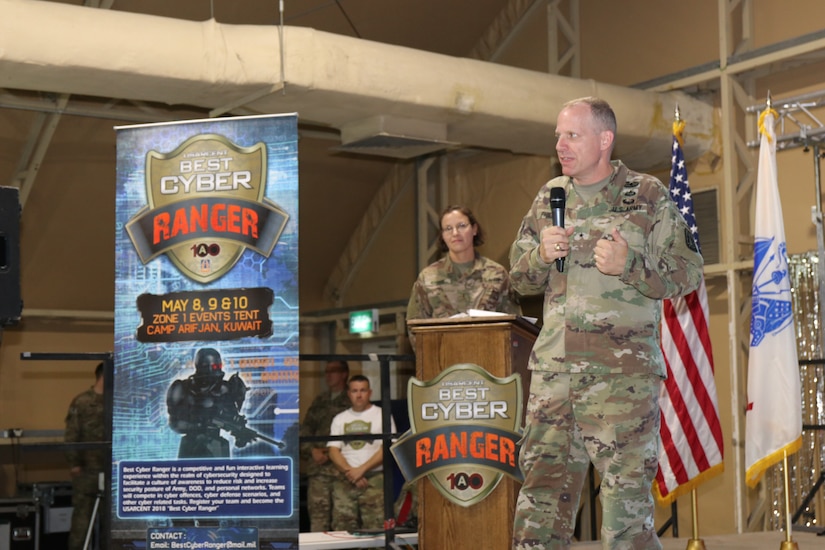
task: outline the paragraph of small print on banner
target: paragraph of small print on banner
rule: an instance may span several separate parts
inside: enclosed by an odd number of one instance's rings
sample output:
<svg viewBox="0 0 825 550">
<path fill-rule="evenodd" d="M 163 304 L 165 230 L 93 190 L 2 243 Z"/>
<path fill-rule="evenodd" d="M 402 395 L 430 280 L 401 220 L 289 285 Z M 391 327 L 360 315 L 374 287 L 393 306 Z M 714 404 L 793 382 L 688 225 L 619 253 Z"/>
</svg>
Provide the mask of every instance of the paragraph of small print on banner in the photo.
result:
<svg viewBox="0 0 825 550">
<path fill-rule="evenodd" d="M 289 115 L 226 118 L 117 128 L 117 152 L 114 392 L 113 399 L 111 539 L 113 549 L 242 548 L 297 547 L 299 518 L 298 445 L 298 171 L 297 116 Z"/>
</svg>

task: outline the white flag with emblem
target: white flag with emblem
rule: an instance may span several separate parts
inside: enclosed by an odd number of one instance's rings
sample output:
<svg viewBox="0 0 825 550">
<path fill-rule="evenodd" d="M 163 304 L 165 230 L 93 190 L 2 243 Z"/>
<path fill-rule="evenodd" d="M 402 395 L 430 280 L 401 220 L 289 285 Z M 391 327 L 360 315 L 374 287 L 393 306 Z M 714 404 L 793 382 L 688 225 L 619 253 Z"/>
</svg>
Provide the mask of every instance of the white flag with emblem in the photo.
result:
<svg viewBox="0 0 825 550">
<path fill-rule="evenodd" d="M 776 161 L 776 137 L 774 131 L 775 111 L 769 108 L 760 115 L 759 125 L 761 136 L 756 193 L 750 353 L 748 364 L 745 456 L 746 462 L 746 481 L 751 488 L 757 484 L 768 467 L 783 460 L 784 454 L 791 454 L 801 447 L 802 425 L 800 382 L 784 228 L 778 185 Z"/>
</svg>

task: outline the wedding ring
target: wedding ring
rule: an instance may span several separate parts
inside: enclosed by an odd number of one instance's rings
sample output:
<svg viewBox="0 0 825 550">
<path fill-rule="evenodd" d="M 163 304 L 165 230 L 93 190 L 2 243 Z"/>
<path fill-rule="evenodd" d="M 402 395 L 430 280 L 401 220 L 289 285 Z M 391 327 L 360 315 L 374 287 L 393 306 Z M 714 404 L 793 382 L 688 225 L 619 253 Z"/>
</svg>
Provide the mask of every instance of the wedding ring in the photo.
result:
<svg viewBox="0 0 825 550">
<path fill-rule="evenodd" d="M 555 250 L 557 251 L 561 251 L 561 247 L 559 243 L 556 243 L 555 246 Z"/>
</svg>

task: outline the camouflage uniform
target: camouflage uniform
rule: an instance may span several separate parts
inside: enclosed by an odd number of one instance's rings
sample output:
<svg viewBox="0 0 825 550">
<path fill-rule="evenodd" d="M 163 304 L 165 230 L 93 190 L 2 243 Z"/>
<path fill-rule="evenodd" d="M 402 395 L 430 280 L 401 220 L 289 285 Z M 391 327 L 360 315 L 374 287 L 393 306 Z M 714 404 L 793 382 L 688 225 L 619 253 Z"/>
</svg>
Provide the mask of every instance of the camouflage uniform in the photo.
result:
<svg viewBox="0 0 825 550">
<path fill-rule="evenodd" d="M 336 480 L 333 485 L 333 497 L 335 504 L 333 526 L 334 530 L 354 531 L 360 529 L 383 529 L 384 521 L 383 472 L 370 472 L 366 476 L 369 486 L 363 489 L 357 487 L 346 480 Z"/>
<path fill-rule="evenodd" d="M 589 462 L 593 463 L 601 476 L 602 542 L 605 548 L 661 549 L 653 524 L 653 501 L 650 489 L 657 470 L 659 416 L 658 393 L 666 372 L 659 345 L 660 300 L 685 294 L 698 287 L 702 274 L 702 261 L 690 232 L 664 186 L 653 177 L 628 170 L 620 161 L 613 161 L 614 171 L 607 185 L 588 200 L 582 198 L 566 175 L 550 181 L 540 190 L 511 249 L 511 282 L 519 294 L 544 294 L 543 326 L 531 354 L 529 368 L 533 370 L 524 439 L 519 461 L 526 478 L 519 495 L 514 526 L 514 549 L 569 548 L 579 501 Z M 574 227 L 564 272 L 558 273 L 554 262 L 546 264 L 538 251 L 540 230 L 551 223 L 550 188 L 563 187 L 566 192 L 566 227 Z M 616 276 L 603 275 L 596 267 L 592 251 L 598 239 L 607 238 L 616 227 L 630 246 L 623 274 Z"/>
<path fill-rule="evenodd" d="M 351 531 L 358 529 L 382 529 L 384 522 L 383 464 L 368 471 L 364 477 L 368 482 L 368 487 L 360 489 L 343 476 L 333 481 L 333 529 Z M 382 433 L 382 409 L 375 404 L 363 411 L 355 412 L 350 408 L 337 415 L 331 426 L 331 435 L 378 434 Z M 364 464 L 384 446 L 381 439 L 374 440 L 330 441 L 327 445 L 338 447 L 347 463 L 354 468 Z M 396 432 L 395 420 L 391 418 L 391 432 Z"/>
<path fill-rule="evenodd" d="M 520 308 L 513 300 L 507 271 L 499 264 L 476 253 L 472 267 L 465 271 L 458 268 L 450 259 L 448 255 L 422 270 L 413 286 L 407 310 L 407 319 L 445 318 L 460 313 L 464 313 L 470 308 L 516 314 L 520 313 Z"/>
<path fill-rule="evenodd" d="M 98 490 L 99 474 L 104 471 L 107 453 L 102 449 L 67 451 L 67 458 L 70 468 L 80 467 L 83 471 L 72 479 L 72 501 L 73 509 L 68 547 L 71 550 L 82 550 Z M 92 388 L 75 397 L 71 403 L 65 421 L 65 442 L 97 442 L 106 440 L 104 420 L 104 400 L 103 395 L 96 393 Z"/>
<path fill-rule="evenodd" d="M 308 487 L 307 492 L 307 505 L 310 518 L 310 528 L 312 532 L 322 532 L 331 530 L 332 498 L 332 490 L 333 482 L 336 478 L 343 479 L 342 473 L 329 461 L 323 464 L 317 464 L 312 458 L 312 448 L 322 449 L 327 453 L 327 445 L 325 441 L 301 443 L 301 456 L 307 466 Z M 333 395 L 331 391 L 327 391 L 317 396 L 310 406 L 300 427 L 300 436 L 329 436 L 332 419 L 339 413 L 351 406 L 346 390 Z"/>
</svg>

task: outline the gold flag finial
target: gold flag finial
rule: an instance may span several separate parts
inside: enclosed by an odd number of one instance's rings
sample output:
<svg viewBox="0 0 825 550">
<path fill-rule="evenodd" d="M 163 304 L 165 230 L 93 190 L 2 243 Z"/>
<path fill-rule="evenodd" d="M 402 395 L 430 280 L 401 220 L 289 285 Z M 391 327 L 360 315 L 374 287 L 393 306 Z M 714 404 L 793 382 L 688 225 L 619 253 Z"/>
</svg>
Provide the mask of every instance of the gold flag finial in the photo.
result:
<svg viewBox="0 0 825 550">
<path fill-rule="evenodd" d="M 760 135 L 765 135 L 770 142 L 773 138 L 765 125 L 765 119 L 769 114 L 773 116 L 772 122 L 778 117 L 778 113 L 772 108 L 772 102 L 770 92 L 768 89 L 766 101 L 766 109 L 759 115 L 758 122 L 758 131 Z"/>
<path fill-rule="evenodd" d="M 674 111 L 674 120 L 672 124 L 672 129 L 674 137 L 678 142 L 680 147 L 684 147 L 683 134 L 686 124 L 681 118 L 680 111 L 679 107 L 677 102 Z"/>
</svg>

